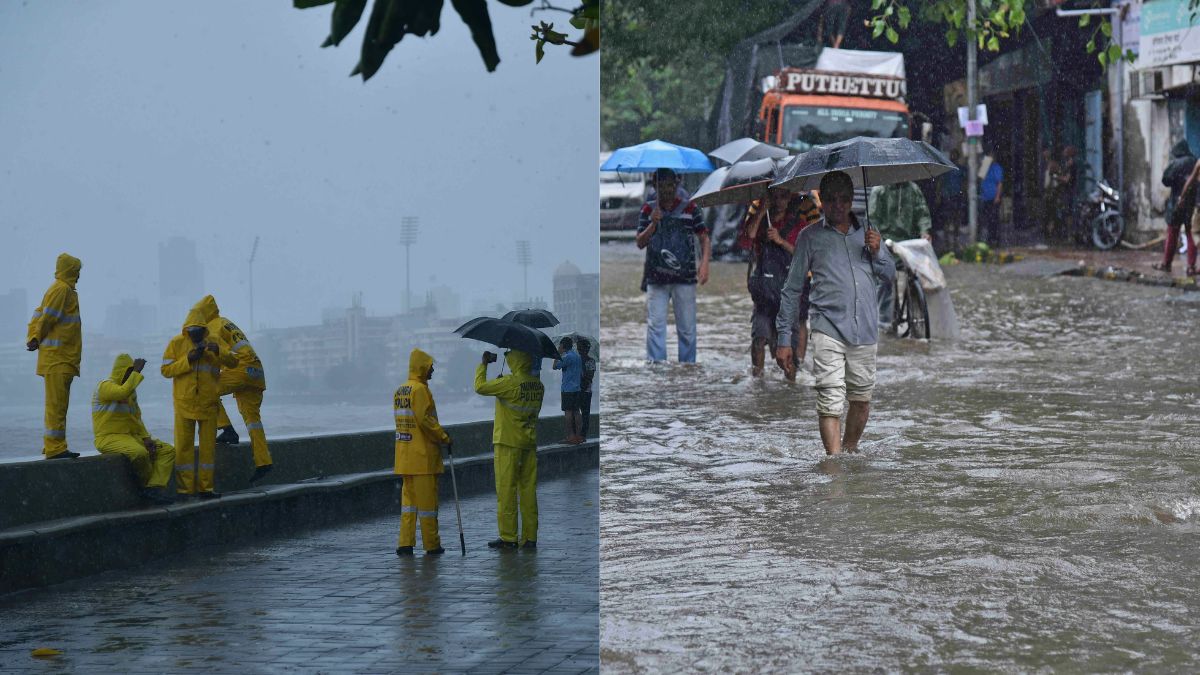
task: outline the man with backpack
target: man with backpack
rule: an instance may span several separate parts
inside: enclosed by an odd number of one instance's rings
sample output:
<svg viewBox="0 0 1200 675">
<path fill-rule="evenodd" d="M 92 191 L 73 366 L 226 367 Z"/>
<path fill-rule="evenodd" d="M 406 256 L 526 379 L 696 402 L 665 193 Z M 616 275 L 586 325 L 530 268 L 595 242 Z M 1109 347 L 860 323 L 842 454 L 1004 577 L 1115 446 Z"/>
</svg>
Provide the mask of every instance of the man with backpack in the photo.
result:
<svg viewBox="0 0 1200 675">
<path fill-rule="evenodd" d="M 748 214 L 747 227 L 739 242 L 743 247 L 751 250 L 752 256 L 747 272 L 747 284 L 754 306 L 751 321 L 751 352 L 752 374 L 757 377 L 763 375 L 766 349 L 769 344 L 772 354 L 777 347 L 776 319 L 780 308 L 780 294 L 787 277 L 800 231 L 810 222 L 820 217 L 812 197 L 807 195 L 797 199 L 789 190 L 775 188 L 768 193 L 765 209 L 761 204 L 753 206 Z M 807 320 L 807 292 L 800 297 L 800 306 L 792 332 L 792 346 L 796 365 L 802 362 L 807 345 L 807 331 L 800 325 Z M 794 380 L 796 369 L 785 370 L 786 379 Z"/>
</svg>

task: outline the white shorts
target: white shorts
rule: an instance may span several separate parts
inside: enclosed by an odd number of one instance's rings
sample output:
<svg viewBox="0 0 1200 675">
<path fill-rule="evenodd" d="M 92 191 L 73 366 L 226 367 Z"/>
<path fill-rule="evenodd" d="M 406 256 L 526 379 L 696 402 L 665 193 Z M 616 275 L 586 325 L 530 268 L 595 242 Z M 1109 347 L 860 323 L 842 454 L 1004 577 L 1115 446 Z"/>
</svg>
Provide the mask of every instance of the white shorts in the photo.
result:
<svg viewBox="0 0 1200 675">
<path fill-rule="evenodd" d="M 812 331 L 810 342 L 814 364 L 815 388 L 817 396 L 817 411 L 819 416 L 839 416 L 843 413 L 845 400 L 870 402 L 875 382 L 877 345 L 849 345 L 818 331 Z"/>
</svg>

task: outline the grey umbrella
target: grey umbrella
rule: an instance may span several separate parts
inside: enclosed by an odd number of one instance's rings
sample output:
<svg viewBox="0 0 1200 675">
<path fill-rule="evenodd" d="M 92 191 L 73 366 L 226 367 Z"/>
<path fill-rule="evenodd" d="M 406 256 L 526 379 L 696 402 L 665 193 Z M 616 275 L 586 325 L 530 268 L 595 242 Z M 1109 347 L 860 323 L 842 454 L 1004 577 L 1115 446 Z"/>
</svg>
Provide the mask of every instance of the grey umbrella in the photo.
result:
<svg viewBox="0 0 1200 675">
<path fill-rule="evenodd" d="M 873 138 L 860 136 L 840 142 L 814 148 L 798 155 L 785 166 L 779 179 L 772 183 L 771 187 L 783 187 L 795 192 L 818 189 L 821 177 L 830 172 L 843 171 L 850 175 L 855 187 L 867 187 L 933 178 L 957 168 L 945 155 L 925 142 L 901 138 Z"/>
<path fill-rule="evenodd" d="M 779 159 L 789 156 L 789 150 L 748 137 L 744 137 L 727 143 L 708 153 L 710 157 L 732 164 L 744 161 L 750 161 L 769 158 Z"/>
<path fill-rule="evenodd" d="M 843 171 L 849 175 L 855 187 L 862 187 L 865 196 L 867 187 L 933 178 L 957 168 L 944 154 L 922 141 L 915 141 L 905 138 L 875 138 L 859 136 L 840 142 L 814 148 L 798 155 L 783 169 L 781 178 L 772 183 L 771 187 L 782 187 L 795 192 L 818 189 L 822 176 L 833 171 Z M 871 228 L 868 215 L 866 227 Z"/>
<path fill-rule="evenodd" d="M 692 196 L 692 201 L 703 208 L 721 204 L 744 203 L 762 197 L 785 163 L 784 158 L 767 158 L 758 160 L 738 162 L 727 167 L 721 167 L 710 174 Z"/>
</svg>

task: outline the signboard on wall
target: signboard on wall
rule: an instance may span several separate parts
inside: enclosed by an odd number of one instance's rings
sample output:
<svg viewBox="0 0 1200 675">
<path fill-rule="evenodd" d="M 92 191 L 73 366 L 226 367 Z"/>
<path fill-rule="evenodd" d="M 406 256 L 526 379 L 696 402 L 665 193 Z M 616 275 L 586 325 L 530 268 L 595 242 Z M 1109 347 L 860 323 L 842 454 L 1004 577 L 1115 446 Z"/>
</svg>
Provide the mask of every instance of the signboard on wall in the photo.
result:
<svg viewBox="0 0 1200 675">
<path fill-rule="evenodd" d="M 1189 0 L 1148 0 L 1141 6 L 1139 49 L 1136 67 L 1140 69 L 1200 61 L 1200 17 L 1192 24 Z"/>
</svg>

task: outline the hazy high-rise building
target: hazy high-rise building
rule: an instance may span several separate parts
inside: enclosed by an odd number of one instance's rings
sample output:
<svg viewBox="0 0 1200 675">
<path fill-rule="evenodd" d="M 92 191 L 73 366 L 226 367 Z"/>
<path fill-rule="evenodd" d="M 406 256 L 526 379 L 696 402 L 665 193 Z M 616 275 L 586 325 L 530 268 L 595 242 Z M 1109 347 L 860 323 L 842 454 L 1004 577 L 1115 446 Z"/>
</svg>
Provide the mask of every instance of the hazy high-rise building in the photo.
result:
<svg viewBox="0 0 1200 675">
<path fill-rule="evenodd" d="M 580 269 L 569 261 L 565 261 L 555 271 L 553 279 L 554 299 L 554 313 L 562 324 L 555 329 L 560 333 L 574 332 L 598 338 L 599 334 L 599 274 L 583 274 Z"/>
<path fill-rule="evenodd" d="M 431 288 L 428 292 L 428 304 L 432 305 L 438 319 L 455 319 L 460 317 L 460 296 L 450 286 L 439 285 Z"/>
<path fill-rule="evenodd" d="M 24 337 L 26 327 L 31 318 L 32 308 L 28 303 L 28 297 L 25 289 L 13 289 L 8 292 L 0 295 L 0 334 L 8 336 L 17 335 Z"/>
<path fill-rule="evenodd" d="M 142 338 L 157 332 L 158 324 L 156 318 L 157 312 L 155 307 L 143 304 L 135 299 L 126 299 L 107 308 L 101 331 L 107 336 L 118 338 Z"/>
<path fill-rule="evenodd" d="M 187 311 L 205 295 L 203 273 L 203 268 L 197 255 L 195 242 L 183 237 L 175 236 L 159 244 L 159 299 L 158 318 L 160 325 L 178 329 L 186 318 Z"/>
</svg>

